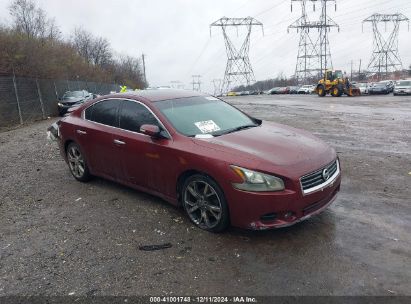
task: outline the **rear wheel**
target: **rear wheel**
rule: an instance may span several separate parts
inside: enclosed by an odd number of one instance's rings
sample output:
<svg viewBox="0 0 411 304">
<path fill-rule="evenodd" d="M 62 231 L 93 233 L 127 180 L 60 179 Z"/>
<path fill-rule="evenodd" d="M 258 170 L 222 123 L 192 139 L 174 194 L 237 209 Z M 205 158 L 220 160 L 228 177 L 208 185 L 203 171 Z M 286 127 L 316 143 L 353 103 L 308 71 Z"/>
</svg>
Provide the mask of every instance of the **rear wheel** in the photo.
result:
<svg viewBox="0 0 411 304">
<path fill-rule="evenodd" d="M 326 91 L 324 86 L 323 85 L 319 85 L 317 88 L 317 92 L 318 96 L 323 97 L 326 95 Z"/>
<path fill-rule="evenodd" d="M 91 175 L 85 159 L 80 149 L 79 145 L 73 142 L 68 145 L 67 150 L 67 155 L 68 163 L 70 171 L 74 177 L 74 178 L 78 180 L 78 181 L 85 182 L 89 181 L 91 179 Z"/>
<path fill-rule="evenodd" d="M 341 96 L 343 92 L 342 89 L 337 86 L 336 86 L 332 88 L 331 91 L 331 95 L 334 97 L 339 97 Z"/>
<path fill-rule="evenodd" d="M 199 173 L 188 178 L 184 183 L 182 189 L 182 203 L 185 210 L 191 221 L 197 226 L 202 229 L 213 232 L 219 232 L 225 230 L 229 224 L 229 213 L 227 204 L 222 191 L 218 184 L 208 177 Z"/>
</svg>

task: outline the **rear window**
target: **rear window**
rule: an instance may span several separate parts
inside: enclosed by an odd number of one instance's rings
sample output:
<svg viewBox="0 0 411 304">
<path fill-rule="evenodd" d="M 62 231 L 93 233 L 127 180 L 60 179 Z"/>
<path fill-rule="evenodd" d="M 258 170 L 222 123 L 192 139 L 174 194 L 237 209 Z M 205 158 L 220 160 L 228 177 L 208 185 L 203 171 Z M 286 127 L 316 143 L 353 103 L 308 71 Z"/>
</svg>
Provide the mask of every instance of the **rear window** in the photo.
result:
<svg viewBox="0 0 411 304">
<path fill-rule="evenodd" d="M 91 106 L 85 110 L 85 119 L 110 126 L 118 127 L 118 112 L 120 101 L 115 99 L 110 99 L 112 100 L 107 100 L 101 101 Z"/>
</svg>

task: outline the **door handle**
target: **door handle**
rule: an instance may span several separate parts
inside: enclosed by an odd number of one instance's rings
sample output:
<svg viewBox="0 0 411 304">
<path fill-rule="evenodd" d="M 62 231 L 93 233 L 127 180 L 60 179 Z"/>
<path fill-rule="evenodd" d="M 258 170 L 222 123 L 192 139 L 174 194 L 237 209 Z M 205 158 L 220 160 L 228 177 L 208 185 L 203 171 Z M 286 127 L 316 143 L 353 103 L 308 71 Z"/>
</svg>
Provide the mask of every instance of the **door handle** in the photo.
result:
<svg viewBox="0 0 411 304">
<path fill-rule="evenodd" d="M 86 131 L 80 130 L 76 130 L 77 133 L 82 135 L 86 135 L 88 133 Z"/>
<path fill-rule="evenodd" d="M 114 144 L 119 145 L 124 145 L 127 144 L 123 141 L 116 139 L 114 140 Z"/>
</svg>

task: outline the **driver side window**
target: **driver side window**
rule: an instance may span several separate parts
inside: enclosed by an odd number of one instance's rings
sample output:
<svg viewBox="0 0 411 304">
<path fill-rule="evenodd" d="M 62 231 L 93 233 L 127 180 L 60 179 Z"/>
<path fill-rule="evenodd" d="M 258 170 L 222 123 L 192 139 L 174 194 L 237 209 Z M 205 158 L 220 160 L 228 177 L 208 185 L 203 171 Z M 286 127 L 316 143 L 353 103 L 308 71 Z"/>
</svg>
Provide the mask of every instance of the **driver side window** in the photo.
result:
<svg viewBox="0 0 411 304">
<path fill-rule="evenodd" d="M 133 101 L 127 100 L 123 100 L 120 113 L 120 128 L 131 131 L 140 133 L 140 127 L 145 124 L 149 124 L 158 126 L 161 130 L 161 126 L 157 120 L 149 110 L 144 106 L 139 103 Z"/>
</svg>

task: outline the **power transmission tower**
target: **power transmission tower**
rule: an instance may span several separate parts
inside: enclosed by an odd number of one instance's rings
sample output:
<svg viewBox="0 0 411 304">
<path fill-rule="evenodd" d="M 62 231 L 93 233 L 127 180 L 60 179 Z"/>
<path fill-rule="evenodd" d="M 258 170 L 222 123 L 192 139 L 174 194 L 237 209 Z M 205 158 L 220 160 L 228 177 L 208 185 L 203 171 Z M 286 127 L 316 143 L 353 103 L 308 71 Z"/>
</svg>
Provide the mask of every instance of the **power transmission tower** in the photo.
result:
<svg viewBox="0 0 411 304">
<path fill-rule="evenodd" d="M 327 2 L 333 1 L 335 4 L 336 0 L 291 0 L 291 11 L 292 9 L 293 2 L 300 2 L 302 11 L 302 16 L 288 27 L 288 33 L 290 29 L 295 29 L 300 32 L 300 36 L 295 75 L 296 79 L 299 84 L 305 83 L 314 77 L 322 77 L 324 71 L 328 68 L 332 68 L 331 54 L 328 37 L 328 33 L 332 27 L 336 27 L 339 31 L 339 27 L 327 14 Z M 307 3 L 309 2 L 313 3 L 313 10 L 315 10 L 315 2 L 321 2 L 321 13 L 319 21 L 310 21 L 307 11 Z"/>
<path fill-rule="evenodd" d="M 212 81 L 214 89 L 214 94 L 212 95 L 216 96 L 220 95 L 222 92 L 220 91 L 222 82 L 222 79 L 213 79 Z"/>
<path fill-rule="evenodd" d="M 192 85 L 193 91 L 201 91 L 201 79 L 200 81 L 201 75 L 192 75 L 193 81 L 192 80 Z"/>
<path fill-rule="evenodd" d="M 381 79 L 383 71 L 388 78 L 388 74 L 403 69 L 402 61 L 399 54 L 398 43 L 398 39 L 399 27 L 401 22 L 407 22 L 409 31 L 409 19 L 402 14 L 398 13 L 396 14 L 374 14 L 364 20 L 363 23 L 371 23 L 373 30 L 373 52 L 367 68 L 367 75 L 377 75 L 377 79 Z M 387 29 L 387 23 L 393 23 L 393 28 L 386 40 L 379 29 L 378 24 L 383 23 Z"/>
<path fill-rule="evenodd" d="M 255 77 L 249 58 L 250 38 L 253 25 L 254 26 L 261 26 L 263 32 L 263 24 L 257 20 L 251 17 L 241 18 L 230 18 L 224 17 L 210 24 L 210 36 L 212 27 L 221 27 L 225 43 L 227 58 L 227 63 L 224 78 L 221 87 L 220 92 L 227 92 L 235 85 L 249 85 L 255 82 Z M 246 35 L 239 49 L 237 49 L 229 35 L 228 30 L 231 27 L 236 28 L 237 32 L 239 27 L 245 27 L 247 31 Z"/>
<path fill-rule="evenodd" d="M 172 80 L 174 81 L 170 81 L 171 85 L 172 88 L 179 89 L 184 89 L 184 85 L 181 81 L 177 80 Z"/>
</svg>

